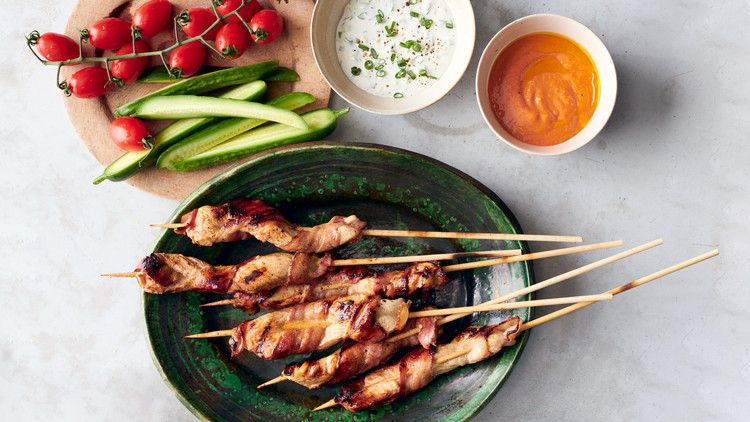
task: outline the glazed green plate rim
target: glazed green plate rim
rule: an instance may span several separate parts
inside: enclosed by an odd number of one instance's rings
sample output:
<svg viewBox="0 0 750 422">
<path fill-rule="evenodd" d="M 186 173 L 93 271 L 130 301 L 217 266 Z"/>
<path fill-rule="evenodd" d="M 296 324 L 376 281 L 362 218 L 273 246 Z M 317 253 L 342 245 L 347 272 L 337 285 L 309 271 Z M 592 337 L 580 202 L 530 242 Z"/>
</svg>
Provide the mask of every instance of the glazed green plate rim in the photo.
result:
<svg viewBox="0 0 750 422">
<path fill-rule="evenodd" d="M 422 154 L 395 147 L 369 143 L 318 141 L 275 148 L 256 154 L 249 160 L 206 181 L 182 201 L 178 205 L 167 221 L 173 221 L 184 213 L 185 209 L 194 207 L 193 203 L 215 185 L 233 177 L 237 173 L 263 160 L 292 151 L 308 149 L 353 149 L 368 150 L 404 156 L 423 161 L 452 173 L 482 192 L 500 208 L 519 234 L 523 231 L 516 217 L 498 195 L 474 178 L 447 164 Z M 483 409 L 494 397 L 502 386 L 517 363 L 526 345 L 530 332 L 525 330 L 516 342 L 518 347 L 505 371 L 499 372 L 496 366 L 486 382 L 493 386 L 479 401 L 472 400 L 454 412 L 450 420 L 467 421 Z M 195 416 L 200 420 L 211 421 L 209 417 L 194 405 L 172 381 L 166 373 L 154 350 L 153 334 L 147 320 L 146 298 L 148 294 L 144 292 L 142 298 L 144 317 L 148 339 L 148 348 L 152 361 L 161 377 L 180 402 Z M 529 286 L 535 282 L 532 261 L 522 261 L 528 275 Z M 157 252 L 156 248 L 169 230 L 165 228 L 152 246 L 152 252 Z M 521 242 L 523 254 L 529 251 L 527 242 Z M 534 308 L 529 308 L 529 319 L 533 318 Z"/>
</svg>

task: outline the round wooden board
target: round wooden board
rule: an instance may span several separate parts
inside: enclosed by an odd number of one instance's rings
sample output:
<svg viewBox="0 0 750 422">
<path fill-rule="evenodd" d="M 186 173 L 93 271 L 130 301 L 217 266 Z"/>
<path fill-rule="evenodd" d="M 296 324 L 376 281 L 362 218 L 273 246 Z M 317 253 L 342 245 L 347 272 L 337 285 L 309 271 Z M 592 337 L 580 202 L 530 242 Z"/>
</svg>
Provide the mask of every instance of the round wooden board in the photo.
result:
<svg viewBox="0 0 750 422">
<path fill-rule="evenodd" d="M 295 91 L 308 92 L 317 98 L 316 103 L 303 109 L 313 109 L 327 106 L 331 93 L 330 88 L 315 64 L 309 37 L 309 25 L 313 7 L 313 0 L 295 0 L 288 3 L 272 1 L 262 2 L 264 6 L 277 9 L 285 19 L 285 34 L 273 44 L 252 46 L 241 58 L 232 61 L 214 57 L 207 63 L 216 66 L 239 66 L 267 60 L 277 59 L 281 66 L 292 68 L 299 73 L 301 81 L 293 83 L 269 83 L 269 95 Z M 73 125 L 86 146 L 100 163 L 105 167 L 123 153 L 109 140 L 108 129 L 116 107 L 163 86 L 162 84 L 129 84 L 98 99 L 80 99 L 72 97 L 65 98 L 65 105 Z M 182 199 L 207 180 L 238 164 L 234 163 L 189 173 L 179 173 L 151 168 L 144 170 L 127 180 L 132 186 L 167 198 Z M 66 27 L 66 33 L 76 39 L 79 28 L 85 28 L 97 20 L 107 16 L 117 16 L 129 19 L 132 11 L 147 0 L 137 0 L 130 2 L 119 0 L 80 0 L 74 9 Z M 171 0 L 175 13 L 190 7 L 209 7 L 209 0 Z M 151 48 L 161 49 L 175 42 L 169 30 L 150 40 Z M 64 69 L 63 75 L 67 77 L 81 66 L 73 66 Z M 95 53 L 92 47 L 86 43 L 86 54 L 91 55 Z M 160 65 L 160 60 L 154 59 L 151 65 Z M 163 123 L 151 128 L 157 130 L 163 127 Z"/>
</svg>

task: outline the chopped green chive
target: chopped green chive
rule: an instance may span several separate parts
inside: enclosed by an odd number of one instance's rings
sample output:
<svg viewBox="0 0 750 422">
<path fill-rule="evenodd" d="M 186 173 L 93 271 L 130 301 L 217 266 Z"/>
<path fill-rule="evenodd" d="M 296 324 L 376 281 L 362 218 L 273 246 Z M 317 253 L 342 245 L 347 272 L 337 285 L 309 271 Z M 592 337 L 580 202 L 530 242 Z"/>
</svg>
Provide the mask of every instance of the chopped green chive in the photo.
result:
<svg viewBox="0 0 750 422">
<path fill-rule="evenodd" d="M 370 60 L 366 60 L 364 63 L 364 68 L 368 70 L 369 70 L 373 69 L 374 65 L 372 61 Z"/>
<path fill-rule="evenodd" d="M 375 70 L 383 70 L 384 68 L 384 64 L 380 64 L 377 66 L 375 66 Z"/>
<path fill-rule="evenodd" d="M 362 70 L 358 67 L 355 66 L 351 68 L 351 71 L 352 75 L 356 76 L 360 75 Z"/>
<path fill-rule="evenodd" d="M 373 48 L 370 49 L 370 54 L 373 59 L 378 59 L 379 57 L 379 56 L 375 49 Z"/>
<path fill-rule="evenodd" d="M 398 32 L 395 27 L 397 22 L 393 21 L 392 21 L 389 27 L 387 24 L 384 28 L 386 32 L 386 37 L 391 37 L 395 36 Z"/>
<path fill-rule="evenodd" d="M 417 42 L 413 40 L 408 40 L 406 41 L 400 41 L 399 45 L 404 48 L 411 49 L 415 52 L 420 52 L 422 49 L 421 45 Z"/>
<path fill-rule="evenodd" d="M 397 99 L 403 98 L 404 96 L 405 95 L 399 92 L 397 92 L 393 94 L 393 97 Z"/>
<path fill-rule="evenodd" d="M 391 53 L 390 57 L 390 61 L 393 62 L 394 62 L 396 58 L 396 54 L 395 53 Z"/>
<path fill-rule="evenodd" d="M 407 73 L 406 70 L 402 69 L 395 74 L 395 78 L 400 79 L 406 76 Z"/>
<path fill-rule="evenodd" d="M 406 66 L 408 62 L 404 59 L 400 59 L 397 63 L 398 67 L 402 68 Z"/>
<path fill-rule="evenodd" d="M 448 29 L 453 29 L 454 27 L 453 23 L 451 22 L 445 22 L 445 27 Z"/>
<path fill-rule="evenodd" d="M 420 2 L 422 0 L 409 0 L 408 3 L 410 5 L 414 5 Z"/>
<path fill-rule="evenodd" d="M 437 77 L 430 75 L 426 69 L 423 69 L 419 71 L 419 76 L 427 77 L 431 79 L 438 79 Z"/>
<path fill-rule="evenodd" d="M 420 20 L 420 24 L 426 29 L 430 29 L 433 23 L 433 20 L 422 17 Z"/>
<path fill-rule="evenodd" d="M 414 11 L 410 11 L 410 16 L 413 17 L 418 17 L 421 15 L 418 12 Z"/>
<path fill-rule="evenodd" d="M 378 24 L 382 24 L 384 22 L 385 18 L 384 14 L 382 10 L 378 9 L 376 16 L 376 21 Z"/>
<path fill-rule="evenodd" d="M 406 72 L 410 78 L 411 79 L 413 80 L 417 78 L 417 76 L 413 71 L 409 70 L 406 71 Z"/>
<path fill-rule="evenodd" d="M 388 74 L 383 70 L 379 70 L 376 72 L 376 76 L 379 77 L 384 77 Z"/>
<path fill-rule="evenodd" d="M 370 49 L 369 47 L 365 45 L 360 43 L 359 45 L 358 43 L 358 47 L 362 50 L 365 51 L 369 51 Z"/>
</svg>

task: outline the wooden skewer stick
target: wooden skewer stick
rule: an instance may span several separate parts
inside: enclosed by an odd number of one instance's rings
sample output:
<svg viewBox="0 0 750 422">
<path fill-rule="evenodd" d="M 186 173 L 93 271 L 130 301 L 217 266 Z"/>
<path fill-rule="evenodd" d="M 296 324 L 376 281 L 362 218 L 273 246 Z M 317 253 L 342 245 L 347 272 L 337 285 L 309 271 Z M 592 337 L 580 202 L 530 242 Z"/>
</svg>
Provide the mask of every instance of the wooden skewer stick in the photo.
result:
<svg viewBox="0 0 750 422">
<path fill-rule="evenodd" d="M 485 302 L 485 305 L 502 303 L 572 278 L 592 270 L 644 251 L 662 244 L 662 239 L 658 239 L 594 262 L 543 281 L 507 294 L 487 302 Z M 412 329 L 388 338 L 385 342 L 395 342 L 414 335 L 418 334 L 419 329 Z M 438 320 L 436 324 L 440 326 L 459 319 L 469 315 L 469 313 L 452 315 Z"/>
<path fill-rule="evenodd" d="M 583 241 L 582 237 L 578 236 L 540 235 L 518 234 L 494 233 L 458 232 L 427 231 L 405 230 L 394 230 L 368 229 L 363 231 L 363 235 L 367 236 L 386 237 L 406 237 L 429 238 L 462 239 L 503 240 L 532 241 L 559 242 L 572 242 L 579 243 Z"/>
<path fill-rule="evenodd" d="M 616 295 L 632 289 L 701 262 L 719 255 L 718 248 L 708 252 L 666 268 L 651 274 L 624 284 L 609 290 L 605 293 L 609 293 Z M 535 319 L 523 324 L 519 332 L 535 327 L 593 304 L 593 302 L 583 302 L 572 305 Z"/>
<path fill-rule="evenodd" d="M 465 355 L 471 352 L 471 349 L 465 349 L 459 350 L 444 356 L 439 357 L 435 360 L 434 365 L 439 365 L 461 356 Z M 335 399 L 332 399 L 327 402 L 313 409 L 314 412 L 339 405 L 335 401 Z M 372 384 L 373 385 L 379 384 L 383 382 L 388 382 L 393 380 L 388 378 L 387 378 L 379 381 L 379 382 Z"/>
<path fill-rule="evenodd" d="M 163 228 L 173 229 L 185 227 L 189 224 L 186 223 L 164 223 L 160 224 L 150 224 L 150 227 Z"/>
<path fill-rule="evenodd" d="M 531 307 L 550 306 L 565 304 L 586 303 L 613 299 L 611 294 L 598 294 L 596 295 L 587 295 L 535 300 L 504 303 L 487 305 L 483 304 L 473 306 L 428 310 L 411 312 L 408 317 L 410 319 L 415 318 L 437 316 L 483 312 L 511 309 L 515 309 Z"/>
<path fill-rule="evenodd" d="M 332 260 L 332 266 L 369 265 L 407 263 L 433 261 L 450 260 L 469 257 L 500 257 L 517 256 L 521 255 L 521 249 L 514 249 L 512 250 L 497 250 L 450 253 L 403 256 L 364 258 L 344 259 Z"/>
<path fill-rule="evenodd" d="M 137 272 L 122 272 L 120 273 L 108 273 L 102 274 L 99 276 L 106 277 L 127 278 L 137 277 Z"/>
<path fill-rule="evenodd" d="M 429 238 L 460 239 L 499 240 L 532 241 L 557 242 L 568 242 L 579 243 L 583 241 L 582 237 L 578 236 L 538 235 L 521 234 L 499 233 L 455 232 L 429 231 L 405 230 L 370 229 L 362 230 L 362 235 L 366 236 L 385 237 L 406 237 Z M 186 227 L 188 223 L 164 223 L 162 224 L 150 224 L 151 227 L 174 229 L 179 228 Z M 306 229 L 304 226 L 299 229 Z"/>
<path fill-rule="evenodd" d="M 286 380 L 287 378 L 286 376 L 282 375 L 268 381 L 257 386 L 256 388 L 259 389 L 263 388 L 267 386 L 282 382 Z"/>
<path fill-rule="evenodd" d="M 451 272 L 484 267 L 508 263 L 525 261 L 559 256 L 583 252 L 622 246 L 623 242 L 620 240 L 612 241 L 585 245 L 544 251 L 515 256 L 484 260 L 458 264 L 443 267 L 444 272 Z"/>
<path fill-rule="evenodd" d="M 184 338 L 191 339 L 210 338 L 223 337 L 229 337 L 233 335 L 233 330 L 229 329 L 230 330 L 222 330 L 210 332 L 196 334 L 190 335 L 185 336 Z"/>
<path fill-rule="evenodd" d="M 234 301 L 233 299 L 227 299 L 223 300 L 218 301 L 201 304 L 200 307 L 209 307 L 227 305 L 231 305 L 235 302 Z"/>
<path fill-rule="evenodd" d="M 719 251 L 716 249 L 700 255 L 638 279 L 628 282 L 606 292 L 614 295 L 619 294 L 683 269 L 719 255 Z M 574 304 L 523 324 L 519 329 L 518 333 L 540 325 L 588 306 L 595 302 L 587 303 L 583 302 Z M 314 409 L 316 411 L 335 406 L 337 403 L 333 399 Z M 451 359 L 458 356 L 450 356 Z"/>
</svg>

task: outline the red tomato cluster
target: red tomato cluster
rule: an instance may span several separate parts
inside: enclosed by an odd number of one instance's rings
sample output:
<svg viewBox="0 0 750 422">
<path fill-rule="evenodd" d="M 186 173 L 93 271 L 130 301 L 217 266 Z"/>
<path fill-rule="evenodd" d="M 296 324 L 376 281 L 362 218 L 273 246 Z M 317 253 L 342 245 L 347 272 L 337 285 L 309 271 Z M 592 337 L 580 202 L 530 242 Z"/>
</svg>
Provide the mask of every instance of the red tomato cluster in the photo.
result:
<svg viewBox="0 0 750 422">
<path fill-rule="evenodd" d="M 191 8 L 180 13 L 174 19 L 188 38 L 202 36 L 206 40 L 213 41 L 217 50 L 227 59 L 235 59 L 243 55 L 253 42 L 257 44 L 269 44 L 284 32 L 284 21 L 280 14 L 272 9 L 263 9 L 257 0 L 212 0 L 222 21 L 216 25 L 217 17 L 211 8 Z M 168 0 L 148 0 L 133 13 L 132 21 L 113 17 L 104 18 L 92 24 L 84 33 L 84 39 L 97 49 L 114 51 L 115 57 L 152 51 L 147 40 L 171 27 L 173 6 Z M 134 57 L 112 60 L 109 64 L 109 74 L 105 67 L 94 65 L 78 70 L 67 80 L 67 89 L 75 96 L 81 98 L 94 98 L 105 94 L 112 86 L 137 80 L 149 64 L 149 57 Z M 168 62 L 172 73 L 184 77 L 192 76 L 198 72 L 208 59 L 208 48 L 201 40 L 193 40 L 170 50 Z M 48 61 L 59 62 L 77 59 L 81 53 L 79 44 L 70 37 L 55 33 L 37 34 L 32 42 L 40 56 Z M 110 132 L 113 141 L 121 148 L 129 151 L 142 150 L 150 145 L 148 128 L 140 120 L 133 118 L 120 118 L 113 122 Z"/>
</svg>

